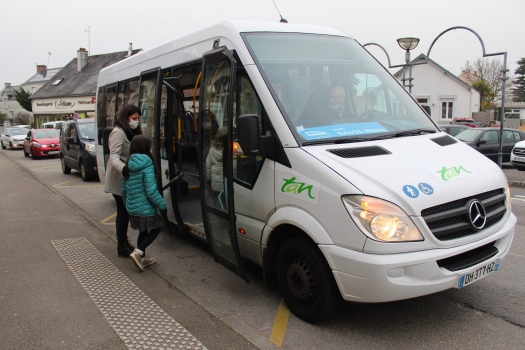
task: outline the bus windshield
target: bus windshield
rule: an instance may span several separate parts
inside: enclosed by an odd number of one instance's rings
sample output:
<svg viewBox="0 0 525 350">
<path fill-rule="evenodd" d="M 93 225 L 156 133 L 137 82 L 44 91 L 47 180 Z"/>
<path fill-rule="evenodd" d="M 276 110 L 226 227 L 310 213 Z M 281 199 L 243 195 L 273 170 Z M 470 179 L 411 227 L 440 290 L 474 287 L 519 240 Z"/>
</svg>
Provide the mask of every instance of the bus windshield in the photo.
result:
<svg viewBox="0 0 525 350">
<path fill-rule="evenodd" d="M 413 135 L 424 132 L 435 132 L 439 131 L 431 120 L 410 96 L 381 65 L 356 42 L 349 38 L 323 35 L 287 33 L 244 33 L 243 37 L 257 65 L 295 136 L 299 144 L 335 142 L 358 138 L 389 137 L 407 131 L 417 131 Z"/>
</svg>

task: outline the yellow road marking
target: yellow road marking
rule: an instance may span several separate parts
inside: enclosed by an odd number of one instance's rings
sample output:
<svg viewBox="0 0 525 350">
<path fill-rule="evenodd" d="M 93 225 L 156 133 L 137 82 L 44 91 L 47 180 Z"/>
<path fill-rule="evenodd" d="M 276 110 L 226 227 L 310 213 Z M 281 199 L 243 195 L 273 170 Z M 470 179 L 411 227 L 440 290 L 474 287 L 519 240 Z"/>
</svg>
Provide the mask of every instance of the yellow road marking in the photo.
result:
<svg viewBox="0 0 525 350">
<path fill-rule="evenodd" d="M 117 212 L 115 212 L 115 213 L 102 220 L 101 219 L 101 223 L 105 224 L 105 222 L 117 216 Z"/>
<path fill-rule="evenodd" d="M 282 345 L 290 313 L 288 308 L 283 299 L 281 300 L 276 317 L 274 323 L 270 338 L 270 341 L 279 347 L 282 347 Z"/>
<path fill-rule="evenodd" d="M 68 183 L 77 180 L 75 179 L 67 181 L 57 184 L 52 186 L 55 187 L 60 186 L 60 185 Z"/>
</svg>

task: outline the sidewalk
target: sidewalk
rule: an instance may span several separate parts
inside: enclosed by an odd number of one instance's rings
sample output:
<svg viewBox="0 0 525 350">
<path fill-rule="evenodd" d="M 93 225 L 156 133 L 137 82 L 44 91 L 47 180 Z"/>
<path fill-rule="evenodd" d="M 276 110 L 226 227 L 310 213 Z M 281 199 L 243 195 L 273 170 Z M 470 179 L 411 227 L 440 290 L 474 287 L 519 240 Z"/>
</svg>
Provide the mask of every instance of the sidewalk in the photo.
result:
<svg viewBox="0 0 525 350">
<path fill-rule="evenodd" d="M 0 257 L 0 303 L 2 310 L 0 317 L 0 349 L 102 349 L 151 348 L 154 341 L 167 343 L 186 331 L 183 335 L 199 339 L 192 345 L 187 342 L 183 348 L 234 349 L 254 349 L 253 345 L 223 322 L 205 310 L 156 273 L 148 268 L 141 274 L 127 258 L 118 258 L 114 241 L 81 214 L 80 210 L 55 194 L 19 165 L 0 153 L 0 244 L 3 248 Z M 139 334 L 148 324 L 157 331 L 162 323 L 171 333 L 153 340 L 149 332 Z M 141 305 L 139 309 L 127 301 L 134 298 Z M 114 296 L 119 296 L 118 303 L 113 300 Z"/>
</svg>

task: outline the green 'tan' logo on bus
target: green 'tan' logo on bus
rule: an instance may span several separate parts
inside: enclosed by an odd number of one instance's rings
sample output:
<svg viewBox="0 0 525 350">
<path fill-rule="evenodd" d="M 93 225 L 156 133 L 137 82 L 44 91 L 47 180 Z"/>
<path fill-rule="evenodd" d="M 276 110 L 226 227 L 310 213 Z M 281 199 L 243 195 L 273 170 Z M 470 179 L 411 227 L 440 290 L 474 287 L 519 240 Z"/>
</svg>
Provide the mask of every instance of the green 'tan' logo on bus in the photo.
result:
<svg viewBox="0 0 525 350">
<path fill-rule="evenodd" d="M 471 173 L 471 171 L 466 170 L 463 166 L 447 168 L 444 165 L 441 170 L 440 170 L 436 172 L 441 174 L 441 178 L 445 181 L 447 181 L 456 176 L 460 176 L 461 175 L 461 171 L 463 171 L 467 173 Z"/>
<path fill-rule="evenodd" d="M 290 193 L 299 194 L 304 191 L 308 189 L 308 195 L 311 199 L 315 199 L 316 198 L 311 195 L 311 191 L 313 187 L 313 185 L 306 186 L 306 183 L 296 182 L 295 183 L 296 177 L 293 177 L 289 179 L 283 179 L 285 182 L 281 188 L 281 191 Z"/>
</svg>

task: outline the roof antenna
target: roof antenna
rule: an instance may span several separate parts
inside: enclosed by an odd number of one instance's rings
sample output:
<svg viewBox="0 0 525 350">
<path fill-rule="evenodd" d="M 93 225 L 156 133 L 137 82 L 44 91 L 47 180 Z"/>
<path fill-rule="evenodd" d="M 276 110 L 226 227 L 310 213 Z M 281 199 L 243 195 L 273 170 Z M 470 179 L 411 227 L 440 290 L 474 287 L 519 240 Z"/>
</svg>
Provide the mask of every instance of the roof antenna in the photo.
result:
<svg viewBox="0 0 525 350">
<path fill-rule="evenodd" d="M 279 10 L 274 0 L 272 0 L 279 14 L 281 19 L 280 18 L 280 23 L 288 23 L 288 21 L 281 16 L 283 15 L 281 15 Z"/>
</svg>

